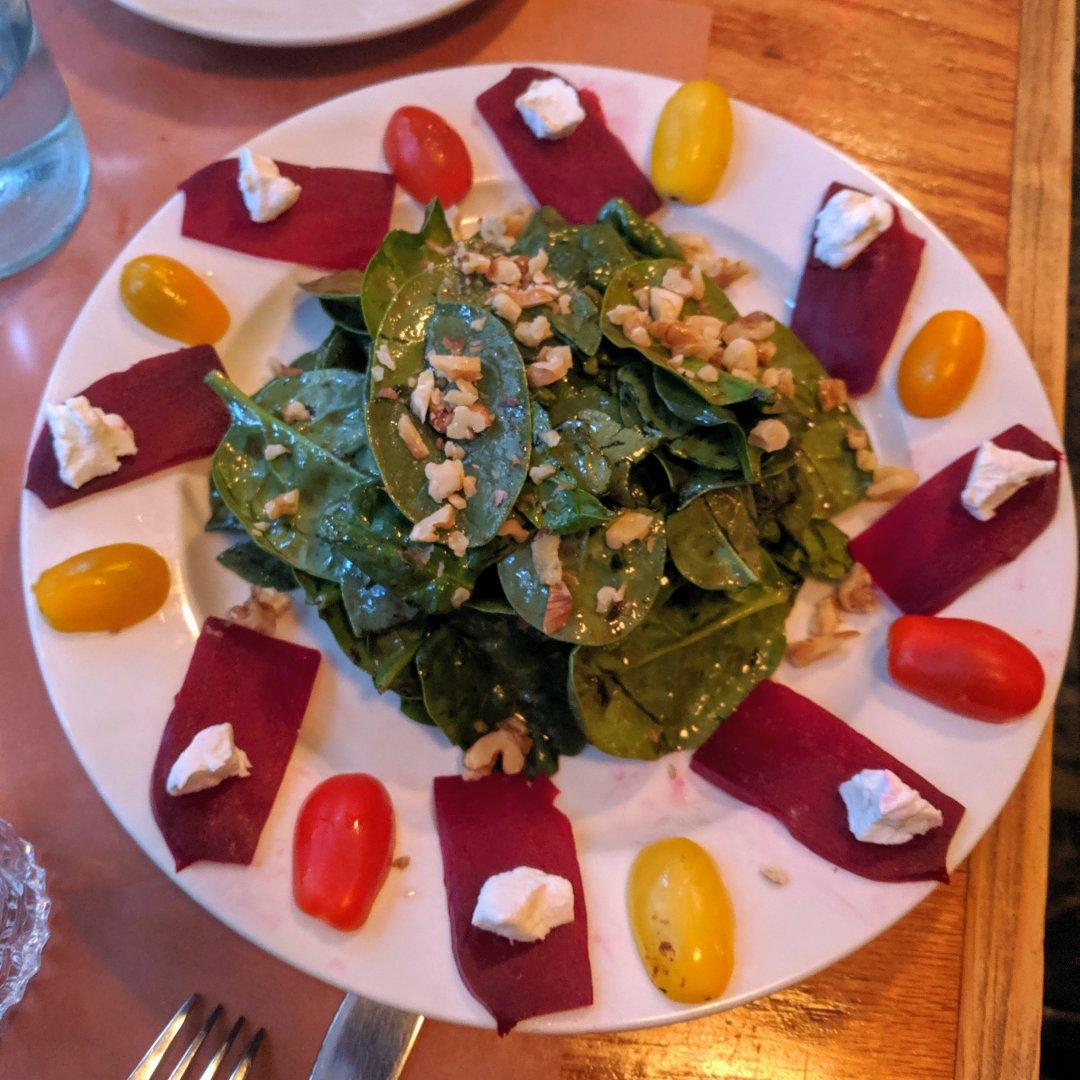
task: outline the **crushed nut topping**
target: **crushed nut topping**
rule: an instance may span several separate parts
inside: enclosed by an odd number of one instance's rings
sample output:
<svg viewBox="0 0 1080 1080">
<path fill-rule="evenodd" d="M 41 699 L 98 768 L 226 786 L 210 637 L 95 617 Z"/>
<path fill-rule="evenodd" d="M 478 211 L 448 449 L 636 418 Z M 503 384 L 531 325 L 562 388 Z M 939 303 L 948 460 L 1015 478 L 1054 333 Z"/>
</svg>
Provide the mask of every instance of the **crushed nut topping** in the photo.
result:
<svg viewBox="0 0 1080 1080">
<path fill-rule="evenodd" d="M 767 340 L 775 333 L 776 323 L 769 315 L 760 311 L 755 311 L 747 314 L 728 324 L 723 335 L 725 342 L 730 342 L 738 338 L 745 338 L 755 342 Z"/>
<path fill-rule="evenodd" d="M 846 641 L 859 636 L 858 631 L 842 630 L 832 634 L 816 636 L 793 642 L 788 645 L 786 658 L 794 667 L 802 667 L 840 651 Z"/>
<path fill-rule="evenodd" d="M 855 458 L 856 466 L 862 471 L 871 472 L 875 472 L 878 467 L 877 455 L 871 450 L 867 448 L 860 448 L 856 450 Z"/>
<path fill-rule="evenodd" d="M 451 381 L 467 381 L 474 382 L 482 378 L 481 361 L 480 356 L 470 356 L 451 354 L 432 353 L 427 354 L 426 361 L 438 374 Z"/>
<path fill-rule="evenodd" d="M 462 774 L 466 780 L 475 780 L 491 774 L 497 764 L 501 764 L 502 771 L 508 775 L 516 775 L 523 770 L 526 758 L 533 745 L 524 720 L 516 713 L 504 720 L 499 722 L 495 730 L 481 736 L 464 754 Z"/>
<path fill-rule="evenodd" d="M 529 469 L 529 476 L 532 483 L 538 485 L 542 483 L 550 477 L 556 472 L 556 467 L 551 464 L 540 464 Z"/>
<path fill-rule="evenodd" d="M 276 629 L 277 621 L 291 606 L 291 599 L 288 594 L 269 587 L 252 586 L 247 600 L 230 608 L 226 616 L 229 621 L 267 635 L 272 635 Z"/>
<path fill-rule="evenodd" d="M 519 519 L 511 515 L 503 524 L 498 531 L 497 535 L 502 536 L 507 536 L 519 543 L 522 543 L 528 540 L 530 535 L 527 529 Z"/>
<path fill-rule="evenodd" d="M 770 866 L 762 866 L 759 869 L 762 876 L 773 884 L 782 887 L 789 883 L 789 875 L 781 868 Z"/>
<path fill-rule="evenodd" d="M 497 316 L 512 324 L 517 322 L 521 315 L 522 309 L 506 292 L 496 291 L 488 297 L 488 305 Z"/>
<path fill-rule="evenodd" d="M 479 274 L 484 276 L 489 271 L 492 261 L 490 257 L 480 252 L 471 251 L 459 244 L 455 253 L 453 261 L 456 268 L 465 275 Z"/>
<path fill-rule="evenodd" d="M 856 562 L 851 570 L 836 589 L 836 601 L 844 611 L 854 613 L 868 613 L 875 610 L 880 606 L 874 588 L 873 581 L 866 567 Z"/>
<path fill-rule="evenodd" d="M 728 371 L 743 370 L 754 371 L 758 364 L 758 350 L 753 342 L 745 338 L 735 338 L 722 350 L 721 365 Z"/>
<path fill-rule="evenodd" d="M 410 540 L 416 542 L 435 542 L 439 540 L 438 531 L 452 529 L 456 519 L 456 512 L 454 507 L 445 503 L 431 514 L 414 524 L 409 536 Z"/>
<path fill-rule="evenodd" d="M 770 418 L 759 422 L 749 431 L 748 442 L 766 452 L 775 452 L 786 447 L 790 439 L 790 432 L 786 425 L 778 419 Z"/>
<path fill-rule="evenodd" d="M 761 372 L 760 379 L 761 386 L 775 390 L 782 395 L 789 398 L 794 397 L 796 389 L 793 371 L 788 368 L 780 368 L 768 367 Z"/>
<path fill-rule="evenodd" d="M 541 349 L 537 360 L 527 365 L 526 374 L 528 384 L 532 389 L 553 384 L 566 376 L 572 367 L 572 354 L 570 346 L 546 346 Z"/>
<path fill-rule="evenodd" d="M 448 533 L 445 542 L 455 556 L 460 558 L 464 556 L 468 547 L 468 537 L 462 530 L 455 530 Z"/>
<path fill-rule="evenodd" d="M 626 583 L 616 588 L 609 586 L 603 586 L 598 589 L 596 595 L 596 612 L 606 617 L 624 601 L 626 592 Z"/>
<path fill-rule="evenodd" d="M 679 319 L 684 301 L 684 295 L 664 287 L 650 287 L 648 291 L 648 308 L 653 320 L 666 321 L 675 321 Z"/>
<path fill-rule="evenodd" d="M 266 446 L 264 450 L 264 459 L 268 461 L 272 461 L 286 454 L 290 453 L 289 447 L 279 443 L 271 443 Z"/>
<path fill-rule="evenodd" d="M 425 465 L 424 470 L 428 483 L 428 496 L 436 502 L 444 502 L 454 493 L 463 489 L 465 480 L 464 468 L 461 461 L 456 459 L 447 459 L 441 462 L 430 462 Z"/>
<path fill-rule="evenodd" d="M 828 412 L 835 408 L 845 405 L 848 401 L 848 393 L 846 383 L 843 379 L 835 378 L 824 378 L 819 380 L 818 387 L 818 400 L 823 411 Z"/>
<path fill-rule="evenodd" d="M 856 451 L 866 449 L 869 445 L 869 441 L 868 436 L 865 430 L 852 426 L 848 426 L 846 430 L 846 441 L 849 448 Z"/>
<path fill-rule="evenodd" d="M 536 573 L 541 583 L 550 586 L 562 581 L 563 569 L 560 557 L 560 536 L 543 529 L 537 532 L 531 544 L 531 552 Z"/>
<path fill-rule="evenodd" d="M 287 423 L 308 422 L 311 418 L 311 414 L 307 407 L 302 403 L 296 400 L 293 400 L 286 403 L 282 408 L 282 419 Z"/>
<path fill-rule="evenodd" d="M 541 343 L 552 335 L 552 331 L 550 323 L 546 316 L 540 315 L 529 321 L 518 323 L 514 328 L 514 337 L 523 344 L 530 347 L 538 347 Z"/>
<path fill-rule="evenodd" d="M 539 437 L 541 442 L 545 445 L 552 448 L 560 444 L 561 440 L 561 435 L 556 429 L 548 429 L 541 433 Z"/>
<path fill-rule="evenodd" d="M 866 497 L 873 500 L 888 501 L 899 499 L 914 490 L 919 484 L 918 474 L 912 469 L 901 466 L 879 466 L 874 472 L 874 480 L 866 490 Z"/>
<path fill-rule="evenodd" d="M 267 518 L 273 521 L 285 516 L 296 514 L 299 508 L 300 494 L 299 489 L 294 488 L 279 495 L 265 502 L 264 507 L 264 513 Z"/>
<path fill-rule="evenodd" d="M 410 416 L 403 412 L 398 419 L 397 428 L 399 436 L 405 444 L 411 456 L 416 460 L 421 460 L 428 457 L 430 452 L 415 424 Z"/>
<path fill-rule="evenodd" d="M 458 405 L 453 408 L 452 420 L 447 424 L 444 432 L 451 440 L 469 440 L 488 428 L 494 419 L 493 413 L 482 404 Z"/>
<path fill-rule="evenodd" d="M 522 276 L 520 268 L 514 260 L 505 256 L 497 256 L 492 262 L 487 275 L 493 284 L 515 286 L 521 283 Z"/>
<path fill-rule="evenodd" d="M 651 515 L 639 511 L 623 510 L 605 530 L 605 543 L 609 549 L 618 550 L 632 542 L 644 539 L 648 534 L 652 526 L 653 520 Z"/>
</svg>

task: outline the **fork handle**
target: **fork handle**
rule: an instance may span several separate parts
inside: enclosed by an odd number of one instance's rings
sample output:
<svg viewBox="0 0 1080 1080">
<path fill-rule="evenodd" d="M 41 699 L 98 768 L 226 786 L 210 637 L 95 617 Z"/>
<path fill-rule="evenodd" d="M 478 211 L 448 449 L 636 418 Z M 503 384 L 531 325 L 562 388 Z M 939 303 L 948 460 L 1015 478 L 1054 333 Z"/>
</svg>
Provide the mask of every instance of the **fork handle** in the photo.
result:
<svg viewBox="0 0 1080 1080">
<path fill-rule="evenodd" d="M 327 1032 L 310 1075 L 310 1080 L 398 1080 L 425 1017 L 366 1000 L 350 993 L 344 999 Z"/>
</svg>

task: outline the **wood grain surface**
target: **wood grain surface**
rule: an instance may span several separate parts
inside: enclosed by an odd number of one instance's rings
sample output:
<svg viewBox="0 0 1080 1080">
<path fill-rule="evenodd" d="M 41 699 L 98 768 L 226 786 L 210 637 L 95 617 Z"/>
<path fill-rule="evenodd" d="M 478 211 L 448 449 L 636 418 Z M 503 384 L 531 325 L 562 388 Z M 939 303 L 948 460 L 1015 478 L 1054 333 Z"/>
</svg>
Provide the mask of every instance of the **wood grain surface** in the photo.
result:
<svg viewBox="0 0 1080 1080">
<path fill-rule="evenodd" d="M 877 171 L 941 225 L 1009 307 L 1060 413 L 1062 399 L 1073 0 L 688 0 L 580 0 L 578 26 L 591 26 L 600 60 L 689 78 L 703 69 L 732 93 L 815 132 Z M 996 828 L 945 887 L 875 942 L 803 984 L 743 1008 L 690 1024 L 615 1035 L 553 1039 L 488 1033 L 428 1022 L 406 1071 L 406 1080 L 582 1079 L 933 1080 L 952 1076 L 1026 1078 L 1037 1074 L 1049 757 L 1046 740 Z M 553 0 L 481 0 L 457 15 L 388 41 L 324 50 L 246 50 L 205 42 L 147 24 L 103 0 L 35 0 L 33 7 L 86 123 L 97 170 L 91 212 L 65 250 L 0 287 L 0 346 L 13 378 L 0 452 L 10 480 L 19 470 L 36 400 L 56 348 L 91 285 L 122 244 L 195 162 L 209 159 L 297 109 L 345 90 L 407 72 L 478 60 L 523 59 L 537 48 L 550 60 L 585 59 L 568 35 L 551 33 Z M 0 668 L 8 719 L 0 728 L 0 809 L 38 842 L 55 875 L 58 902 L 45 966 L 0 1042 L 0 1074 L 41 1079 L 122 1076 L 178 999 L 195 988 L 271 1026 L 271 1041 L 256 1080 L 302 1078 L 340 996 L 240 941 L 184 897 L 146 861 L 100 803 L 67 748 L 36 677 L 24 628 L 12 632 Z M 13 482 L 0 524 L 0 553 L 15 566 Z M 0 602 L 20 606 L 16 583 L 0 581 Z M 60 813 L 79 818 L 79 834 L 56 826 Z M 16 767 L 32 745 L 35 769 Z"/>
</svg>

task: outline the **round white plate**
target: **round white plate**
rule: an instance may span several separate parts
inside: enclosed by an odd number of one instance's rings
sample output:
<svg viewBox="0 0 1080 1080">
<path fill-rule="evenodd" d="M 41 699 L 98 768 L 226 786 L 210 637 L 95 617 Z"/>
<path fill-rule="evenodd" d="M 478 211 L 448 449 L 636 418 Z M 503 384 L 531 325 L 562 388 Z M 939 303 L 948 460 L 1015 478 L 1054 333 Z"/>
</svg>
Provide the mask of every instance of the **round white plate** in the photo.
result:
<svg viewBox="0 0 1080 1080">
<path fill-rule="evenodd" d="M 563 1032 L 636 1027 L 696 1016 L 752 1000 L 827 966 L 880 933 L 928 894 L 932 884 L 879 884 L 850 875 L 809 853 L 771 818 L 719 792 L 688 771 L 686 754 L 651 763 L 615 760 L 591 751 L 561 764 L 559 804 L 574 822 L 588 905 L 595 1002 L 591 1008 L 530 1022 L 528 1030 Z M 198 864 L 175 876 L 179 885 L 225 923 L 295 966 L 367 997 L 462 1024 L 491 1025 L 488 1016 L 463 987 L 454 968 L 430 794 L 432 776 L 457 771 L 459 756 L 437 732 L 409 721 L 342 657 L 325 628 L 303 611 L 279 632 L 322 649 L 325 659 L 297 748 L 251 868 Z M 247 587 L 213 561 L 224 540 L 201 531 L 207 508 L 205 461 L 50 512 L 25 494 L 22 527 L 23 574 L 37 652 L 55 707 L 81 761 L 114 813 L 149 855 L 169 874 L 172 862 L 151 817 L 147 786 L 158 740 L 202 621 L 243 597 Z M 736 306 L 784 314 L 801 266 L 813 213 L 826 184 L 836 179 L 883 193 L 903 205 L 906 223 L 927 240 L 920 276 L 898 340 L 904 344 L 929 315 L 943 308 L 967 308 L 984 321 L 988 344 L 983 373 L 959 412 L 939 422 L 914 419 L 898 408 L 893 389 L 896 357 L 890 358 L 876 391 L 857 403 L 885 462 L 911 462 L 924 477 L 1019 419 L 1055 443 L 1059 441 L 1046 398 L 1016 333 L 984 283 L 949 241 L 905 201 L 832 148 L 770 114 L 736 103 L 736 146 L 720 191 L 710 206 L 665 210 L 663 223 L 707 233 L 721 253 L 748 259 L 758 275 L 732 290 Z M 1071 492 L 1066 478 L 1054 524 L 1017 560 L 972 589 L 949 610 L 1002 626 L 1035 649 L 1047 672 L 1047 695 L 1035 714 L 1009 725 L 988 725 L 950 714 L 899 691 L 884 675 L 883 650 L 891 611 L 856 618 L 864 635 L 846 652 L 800 671 L 782 665 L 777 677 L 825 705 L 968 806 L 950 853 L 952 866 L 962 860 L 994 820 L 1029 760 L 1061 676 L 1075 590 L 1076 545 Z M 125 260 L 145 252 L 167 252 L 207 275 L 233 315 L 232 329 L 219 347 L 229 373 L 247 391 L 266 381 L 270 355 L 289 359 L 324 336 L 329 323 L 294 284 L 312 273 L 180 238 L 181 197 L 175 196 L 151 219 L 106 273 L 71 330 L 46 390 L 45 401 L 60 400 L 105 373 L 174 347 L 132 320 L 118 300 L 118 273 Z M 630 861 L 645 843 L 667 835 L 689 835 L 713 853 L 730 888 L 737 916 L 737 961 L 724 999 L 692 1009 L 672 1004 L 652 987 L 634 951 L 625 913 L 624 888 Z M 358 770 L 374 773 L 389 787 L 399 820 L 397 852 L 412 857 L 407 870 L 394 870 L 363 931 L 344 935 L 297 912 L 290 895 L 290 844 L 298 805 L 317 781 L 333 773 Z M 299 115 L 253 140 L 256 150 L 309 165 L 381 166 L 379 143 L 385 120 L 402 101 L 432 104 L 462 133 L 473 155 L 478 181 L 463 210 L 467 214 L 518 205 L 525 192 L 471 104 L 507 67 L 491 65 L 423 74 L 357 91 Z M 118 635 L 57 635 L 41 622 L 27 587 L 44 568 L 83 548 L 120 540 L 145 542 L 165 554 L 173 573 L 173 592 L 160 615 Z M 669 80 L 608 69 L 561 65 L 569 79 L 598 91 L 611 124 L 637 159 L 644 161 L 653 123 L 674 85 Z M 818 586 L 807 586 L 788 627 L 800 634 Z M 398 223 L 418 223 L 420 210 L 401 194 L 394 215 Z M 785 869 L 791 883 L 780 889 L 760 876 L 764 865 Z M 861 509 L 841 523 L 854 532 L 877 510 Z"/>
<path fill-rule="evenodd" d="M 158 23 L 199 36 L 234 43 L 270 46 L 308 46 L 327 45 L 371 39 L 408 29 L 434 20 L 466 4 L 472 0 L 306 0 L 302 5 L 293 0 L 113 0 L 119 5 Z"/>
</svg>

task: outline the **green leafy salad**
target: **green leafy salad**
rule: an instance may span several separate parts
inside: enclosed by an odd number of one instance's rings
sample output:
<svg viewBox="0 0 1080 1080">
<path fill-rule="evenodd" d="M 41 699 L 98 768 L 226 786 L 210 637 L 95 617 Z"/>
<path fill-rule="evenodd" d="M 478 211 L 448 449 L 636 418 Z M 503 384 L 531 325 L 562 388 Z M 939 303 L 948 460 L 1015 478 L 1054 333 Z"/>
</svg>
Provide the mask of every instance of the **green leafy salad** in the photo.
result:
<svg viewBox="0 0 1080 1080">
<path fill-rule="evenodd" d="M 819 363 L 788 329 L 758 311 L 740 316 L 722 290 L 660 229 L 614 199 L 591 225 L 569 225 L 550 207 L 535 211 L 512 239 L 497 227 L 457 242 L 438 203 L 429 206 L 420 232 L 390 231 L 365 271 L 340 272 L 307 285 L 335 324 L 326 339 L 249 398 L 216 372 L 208 380 L 230 409 L 232 424 L 212 461 L 212 529 L 245 532 L 219 559 L 254 585 L 302 592 L 352 662 L 370 675 L 379 691 L 395 691 L 408 718 L 437 727 L 462 749 L 510 722 L 521 736 L 527 774 L 555 772 L 559 757 L 592 746 L 615 756 L 648 759 L 700 744 L 785 654 L 785 620 L 805 576 L 839 580 L 851 567 L 844 534 L 829 519 L 861 499 L 873 476 L 855 462 L 867 435 Z"/>
</svg>

